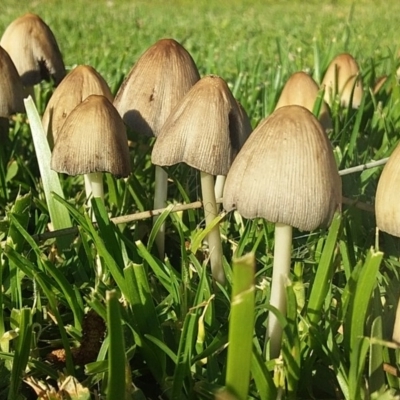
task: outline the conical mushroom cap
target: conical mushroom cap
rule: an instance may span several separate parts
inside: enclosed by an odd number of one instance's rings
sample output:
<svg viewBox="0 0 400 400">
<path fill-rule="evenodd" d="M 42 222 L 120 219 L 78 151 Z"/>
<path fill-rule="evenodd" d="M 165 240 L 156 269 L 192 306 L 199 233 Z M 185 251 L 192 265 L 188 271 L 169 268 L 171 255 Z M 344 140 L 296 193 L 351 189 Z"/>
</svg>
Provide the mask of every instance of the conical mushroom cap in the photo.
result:
<svg viewBox="0 0 400 400">
<path fill-rule="evenodd" d="M 113 102 L 113 96 L 109 87 L 103 77 L 93 68 L 87 65 L 79 65 L 70 72 L 62 81 L 53 94 L 48 103 L 42 119 L 43 125 L 51 145 L 57 140 L 58 133 L 69 114 L 73 109 L 90 95 L 94 94 L 103 95 L 111 102 Z"/>
<path fill-rule="evenodd" d="M 354 88 L 352 103 L 352 108 L 358 108 L 361 103 L 363 95 L 363 91 L 359 68 L 357 62 L 350 54 L 345 53 L 337 56 L 330 64 L 324 76 L 321 86 L 325 88 L 325 100 L 331 107 L 332 99 L 338 95 L 342 106 L 346 107 L 350 104 L 351 94 Z"/>
<path fill-rule="evenodd" d="M 172 39 L 162 39 L 149 48 L 140 58 L 133 67 L 121 86 L 115 98 L 114 104 L 126 124 L 135 132 L 149 136 L 158 136 L 160 129 L 169 115 L 173 108 L 199 79 L 199 74 L 196 66 L 191 56 L 179 43 Z"/>
<path fill-rule="evenodd" d="M 319 88 L 317 84 L 311 76 L 304 72 L 300 71 L 293 74 L 291 76 L 284 86 L 277 104 L 275 110 L 284 106 L 291 105 L 299 105 L 305 107 L 312 113 L 319 93 Z M 325 130 L 332 129 L 332 124 L 329 109 L 325 102 L 323 100 L 318 118 Z"/>
<path fill-rule="evenodd" d="M 214 175 L 226 175 L 235 156 L 248 136 L 247 125 L 243 120 L 243 113 L 224 80 L 218 76 L 210 75 L 203 78 L 195 84 L 189 92 L 174 109 L 160 131 L 152 151 L 152 162 L 157 165 L 168 166 L 183 162 L 199 170 Z"/>
<path fill-rule="evenodd" d="M 0 45 L 8 52 L 15 65 L 24 86 L 32 86 L 38 83 L 42 80 L 48 80 L 51 76 L 57 85 L 62 80 L 65 75 L 65 68 L 61 54 L 55 38 L 51 30 L 39 16 L 35 14 L 28 13 L 15 20 L 6 28 L 0 41 Z"/>
<path fill-rule="evenodd" d="M 86 174 L 94 172 L 109 172 L 118 177 L 125 177 L 129 175 L 130 169 L 129 151 L 125 126 L 120 116 L 110 101 L 102 95 L 91 95 L 81 103 L 69 114 L 60 131 L 52 153 L 51 168 L 55 171 L 72 175 Z"/>
<path fill-rule="evenodd" d="M 18 112 L 24 112 L 23 95 L 23 86 L 14 64 L 6 51 L 0 45 L 0 117 L 8 117 L 12 114 Z"/>
<path fill-rule="evenodd" d="M 338 173 L 331 146 L 321 125 L 311 112 L 300 106 L 294 105 L 280 108 L 260 123 L 250 136 L 235 159 L 227 176 L 224 193 L 224 208 L 229 211 L 236 207 L 237 211 L 246 218 L 262 217 L 271 222 L 286 224 L 301 230 L 310 230 L 329 224 L 335 211 L 341 206 L 341 180 Z"/>
<path fill-rule="evenodd" d="M 375 210 L 377 227 L 381 230 L 395 236 L 400 237 L 400 214 L 399 199 L 400 171 L 400 146 L 397 146 L 391 155 L 382 172 L 377 186 L 375 204 Z"/>
</svg>

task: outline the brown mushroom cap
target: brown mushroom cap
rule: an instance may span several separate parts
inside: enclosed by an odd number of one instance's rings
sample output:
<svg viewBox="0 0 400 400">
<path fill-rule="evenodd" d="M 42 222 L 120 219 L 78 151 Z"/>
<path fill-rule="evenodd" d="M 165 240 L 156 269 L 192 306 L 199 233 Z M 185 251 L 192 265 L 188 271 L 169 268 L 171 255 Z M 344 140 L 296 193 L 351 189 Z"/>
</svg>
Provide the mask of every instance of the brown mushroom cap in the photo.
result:
<svg viewBox="0 0 400 400">
<path fill-rule="evenodd" d="M 291 76 L 286 83 L 282 91 L 275 110 L 284 106 L 291 105 L 299 105 L 305 107 L 312 113 L 319 93 L 319 88 L 317 84 L 311 76 L 304 72 L 300 71 L 293 74 Z M 325 130 L 332 128 L 332 123 L 330 115 L 329 108 L 323 100 L 318 118 Z"/>
<path fill-rule="evenodd" d="M 23 95 L 23 86 L 17 71 L 11 59 L 6 50 L 4 50 L 0 45 L 0 117 L 8 117 L 12 114 L 18 112 L 24 112 Z"/>
<path fill-rule="evenodd" d="M 48 80 L 52 77 L 57 85 L 65 77 L 65 68 L 61 54 L 55 38 L 49 26 L 36 14 L 28 13 L 15 20 L 6 28 L 0 41 L 0 45 L 8 52 L 15 65 L 24 86 L 32 86 L 38 83 L 42 80 Z"/>
<path fill-rule="evenodd" d="M 130 172 L 130 165 L 129 152 L 125 125 L 117 111 L 112 104 L 104 95 L 91 95 L 74 109 L 66 119 L 60 131 L 52 153 L 51 168 L 55 171 L 72 175 L 86 174 L 96 172 L 109 172 L 118 177 L 127 177 Z"/>
<path fill-rule="evenodd" d="M 243 119 L 243 113 L 224 80 L 216 75 L 208 75 L 197 82 L 171 113 L 161 129 L 153 148 L 152 161 L 155 165 L 168 166 L 183 162 L 199 170 L 214 175 L 226 175 L 235 156 L 246 139 L 249 133 L 247 129 L 248 125 Z"/>
<path fill-rule="evenodd" d="M 51 146 L 56 140 L 59 132 L 65 120 L 73 109 L 90 95 L 94 94 L 103 95 L 111 102 L 113 102 L 113 96 L 109 87 L 104 79 L 93 67 L 86 65 L 79 65 L 70 72 L 62 81 L 53 94 L 48 103 L 42 119 L 43 125 Z"/>
<path fill-rule="evenodd" d="M 135 132 L 149 136 L 157 136 L 161 127 L 174 107 L 189 90 L 199 79 L 199 74 L 196 66 L 192 58 L 182 45 L 172 39 L 162 39 L 157 42 L 144 53 L 133 67 L 116 94 L 114 104 L 126 124 Z"/>
<path fill-rule="evenodd" d="M 235 159 L 227 176 L 224 193 L 224 208 L 229 211 L 236 207 L 237 211 L 246 218 L 262 217 L 271 222 L 285 224 L 303 230 L 311 230 L 330 223 L 334 213 L 341 205 L 341 182 L 330 143 L 321 125 L 311 112 L 301 106 L 293 105 L 280 108 L 260 123 L 250 136 Z"/>
<path fill-rule="evenodd" d="M 334 58 L 329 65 L 322 82 L 321 86 L 325 88 L 325 101 L 331 106 L 332 99 L 338 95 L 342 106 L 346 107 L 350 104 L 351 96 L 354 87 L 352 102 L 352 107 L 355 108 L 359 107 L 361 103 L 363 95 L 363 90 L 359 67 L 354 57 L 347 53 L 343 53 Z"/>
<path fill-rule="evenodd" d="M 395 236 L 400 237 L 400 208 L 398 203 L 399 199 L 400 171 L 400 146 L 398 145 L 391 155 L 382 172 L 377 186 L 375 204 L 375 210 L 377 227 L 381 230 Z"/>
</svg>

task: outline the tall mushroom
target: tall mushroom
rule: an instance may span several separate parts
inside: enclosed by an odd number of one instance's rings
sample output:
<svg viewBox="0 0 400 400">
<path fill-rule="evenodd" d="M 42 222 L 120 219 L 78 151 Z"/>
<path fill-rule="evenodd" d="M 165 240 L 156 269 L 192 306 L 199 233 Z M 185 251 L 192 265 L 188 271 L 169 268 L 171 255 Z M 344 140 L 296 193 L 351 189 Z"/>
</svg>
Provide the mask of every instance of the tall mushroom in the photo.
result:
<svg viewBox="0 0 400 400">
<path fill-rule="evenodd" d="M 217 76 L 211 75 L 204 77 L 198 81 L 172 112 L 161 129 L 152 151 L 152 162 L 157 165 L 168 166 L 183 162 L 194 168 L 200 170 L 202 192 L 206 224 L 209 225 L 217 215 L 217 209 L 214 188 L 214 175 L 226 175 L 234 158 L 247 137 L 247 133 L 243 129 L 243 115 L 237 102 L 223 79 Z M 222 264 L 222 247 L 218 224 L 210 232 L 208 236 L 212 274 L 215 280 L 221 283 L 226 282 Z"/>
<path fill-rule="evenodd" d="M 73 109 L 90 95 L 95 94 L 105 96 L 112 104 L 113 100 L 113 96 L 107 83 L 101 75 L 92 67 L 88 65 L 78 65 L 64 78 L 51 97 L 46 107 L 42 120 L 43 126 L 48 138 L 51 147 L 53 147 L 59 132 L 65 120 Z"/>
<path fill-rule="evenodd" d="M 70 113 L 59 132 L 52 154 L 51 167 L 55 171 L 72 175 L 84 175 L 88 182 L 87 188 L 91 187 L 91 193 L 87 193 L 87 197 L 91 196 L 103 198 L 103 172 L 109 172 L 117 177 L 127 177 L 130 172 L 129 152 L 125 125 L 117 111 L 106 97 L 102 95 L 90 95 Z"/>
<path fill-rule="evenodd" d="M 315 104 L 319 94 L 319 87 L 312 77 L 304 72 L 300 71 L 291 75 L 291 76 L 286 83 L 282 91 L 275 109 L 277 109 L 289 105 L 299 105 L 304 107 L 313 112 Z M 325 130 L 328 130 L 332 128 L 332 120 L 331 120 L 329 108 L 325 101 L 323 101 L 319 113 L 318 118 Z"/>
<path fill-rule="evenodd" d="M 191 56 L 183 46 L 173 39 L 161 39 L 149 48 L 139 59 L 131 70 L 118 91 L 115 98 L 114 104 L 125 122 L 132 131 L 148 136 L 158 136 L 162 126 L 174 107 L 200 78 L 196 65 Z M 167 194 L 167 176 L 164 170 L 156 166 L 155 171 L 155 185 L 154 208 L 161 208 L 165 206 Z M 164 258 L 164 244 L 165 226 L 163 225 L 157 234 L 156 242 L 160 256 Z"/>
<path fill-rule="evenodd" d="M 290 271 L 292 227 L 308 231 L 329 224 L 335 211 L 341 206 L 341 182 L 330 143 L 321 125 L 311 112 L 300 106 L 292 105 L 279 108 L 261 122 L 250 136 L 235 159 L 229 171 L 225 187 L 223 204 L 227 212 L 235 208 L 245 218 L 263 218 L 275 224 L 275 238 L 273 271 L 270 304 L 278 309 L 282 314 L 286 313 L 285 285 Z M 270 356 L 276 358 L 279 354 L 281 343 L 282 329 L 275 315 L 270 312 L 267 335 L 270 340 Z"/>
<path fill-rule="evenodd" d="M 32 87 L 43 80 L 48 80 L 53 79 L 56 85 L 65 77 L 65 68 L 61 53 L 53 33 L 47 24 L 37 14 L 28 13 L 13 21 L 5 30 L 0 40 L 0 44 L 9 54 L 15 65 L 24 86 L 28 88 Z"/>
<path fill-rule="evenodd" d="M 343 53 L 334 58 L 329 65 L 322 81 L 321 86 L 325 88 L 325 100 L 332 108 L 332 103 L 336 96 L 338 96 L 342 106 L 347 107 L 351 104 L 352 108 L 358 108 L 361 103 L 363 95 L 363 90 L 359 67 L 354 57 L 347 53 Z"/>
</svg>

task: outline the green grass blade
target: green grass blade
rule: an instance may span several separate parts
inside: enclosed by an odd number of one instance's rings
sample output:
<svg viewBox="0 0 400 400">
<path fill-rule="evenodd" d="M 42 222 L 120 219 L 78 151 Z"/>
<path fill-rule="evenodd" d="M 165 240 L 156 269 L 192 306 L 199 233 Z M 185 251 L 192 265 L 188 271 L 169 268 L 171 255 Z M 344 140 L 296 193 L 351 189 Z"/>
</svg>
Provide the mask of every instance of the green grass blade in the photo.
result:
<svg viewBox="0 0 400 400">
<path fill-rule="evenodd" d="M 331 282 L 333 271 L 332 262 L 341 225 L 341 215 L 336 214 L 330 227 L 329 231 L 318 266 L 315 278 L 312 286 L 307 309 L 307 314 L 311 325 L 317 325 L 321 317 L 323 305 L 327 295 Z"/>
<path fill-rule="evenodd" d="M 364 329 L 371 297 L 374 288 L 377 283 L 377 275 L 383 256 L 383 252 L 377 252 L 371 249 L 358 277 L 357 283 L 355 288 L 355 292 L 352 298 L 348 312 L 346 316 L 345 333 L 345 342 L 349 347 L 350 351 L 356 344 L 364 334 Z"/>
<path fill-rule="evenodd" d="M 13 360 L 11 375 L 10 387 L 8 395 L 8 400 L 14 400 L 20 397 L 18 392 L 21 384 L 21 381 L 24 375 L 31 349 L 32 323 L 32 315 L 30 309 L 25 308 L 19 311 L 19 333 L 16 342 L 15 354 Z"/>
<path fill-rule="evenodd" d="M 385 388 L 385 379 L 383 367 L 383 346 L 379 343 L 375 343 L 371 342 L 370 345 L 368 372 L 370 393 L 375 393 L 379 392 Z M 383 340 L 382 321 L 382 317 L 378 315 L 375 319 L 372 324 L 371 331 L 371 337 L 379 340 Z"/>
<path fill-rule="evenodd" d="M 277 390 L 271 375 L 267 368 L 264 360 L 262 356 L 254 346 L 252 353 L 251 374 L 255 382 L 260 398 L 264 400 L 273 399 L 277 399 Z"/>
<path fill-rule="evenodd" d="M 57 193 L 61 197 L 63 197 L 63 191 L 57 173 L 50 168 L 51 157 L 51 153 L 43 127 L 32 97 L 28 97 L 24 101 L 27 114 L 30 124 L 33 142 L 34 143 L 45 195 L 48 208 L 52 224 L 54 229 L 60 229 L 72 227 L 71 221 L 68 213 L 64 206 L 53 199 L 51 192 Z M 72 236 L 63 236 L 56 239 L 61 250 L 67 249 L 70 245 L 72 240 Z"/>
<path fill-rule="evenodd" d="M 249 386 L 251 361 L 252 356 L 254 321 L 254 314 L 255 288 L 254 284 L 255 264 L 255 257 L 252 252 L 242 257 L 233 261 L 233 277 L 231 307 L 231 312 L 229 324 L 229 343 L 227 359 L 226 385 L 229 391 L 233 393 L 238 399 L 247 399 Z"/>
<path fill-rule="evenodd" d="M 50 305 L 53 314 L 56 320 L 60 334 L 63 347 L 64 347 L 66 360 L 66 367 L 69 374 L 74 376 L 75 373 L 70 346 L 64 324 L 58 309 L 58 304 L 52 289 L 52 285 L 48 283 L 45 275 L 41 271 L 37 271 L 37 267 L 35 265 L 15 251 L 13 248 L 6 246 L 5 252 L 8 258 L 12 261 L 29 277 L 35 280 L 42 289 Z"/>
<path fill-rule="evenodd" d="M 106 295 L 107 315 L 107 326 L 109 338 L 108 363 L 107 400 L 124 399 L 129 399 L 127 395 L 130 390 L 130 386 L 127 385 L 126 378 L 126 373 L 127 361 L 125 353 L 125 348 L 119 300 L 116 291 L 107 291 Z"/>
</svg>

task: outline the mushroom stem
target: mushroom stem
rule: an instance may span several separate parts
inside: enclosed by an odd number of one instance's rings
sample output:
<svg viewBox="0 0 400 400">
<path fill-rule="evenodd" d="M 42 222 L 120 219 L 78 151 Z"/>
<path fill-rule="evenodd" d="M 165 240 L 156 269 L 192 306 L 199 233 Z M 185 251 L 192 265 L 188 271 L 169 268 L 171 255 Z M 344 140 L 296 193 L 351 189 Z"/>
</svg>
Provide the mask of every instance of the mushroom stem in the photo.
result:
<svg viewBox="0 0 400 400">
<path fill-rule="evenodd" d="M 92 222 L 96 222 L 95 216 L 91 209 L 91 204 L 90 199 L 93 197 L 102 198 L 100 199 L 104 202 L 103 174 L 103 172 L 94 172 L 90 173 L 84 175 L 86 198 L 89 208 L 89 212 L 92 216 Z"/>
<path fill-rule="evenodd" d="M 162 167 L 155 165 L 155 188 L 154 205 L 154 209 L 164 208 L 166 203 L 167 196 L 168 182 L 168 174 Z M 159 255 L 163 260 L 165 252 L 165 224 L 162 225 L 156 235 L 155 241 L 158 251 Z M 155 216 L 153 219 L 153 225 L 154 225 L 159 216 Z"/>
<path fill-rule="evenodd" d="M 217 224 L 208 234 L 207 238 L 209 247 L 211 269 L 213 278 L 221 284 L 225 284 L 225 276 L 222 263 L 222 245 L 219 227 Z M 211 224 L 218 214 L 217 210 L 217 206 L 214 188 L 214 176 L 205 172 L 201 171 L 201 185 L 204 208 L 206 227 Z"/>
<path fill-rule="evenodd" d="M 276 223 L 275 228 L 275 234 L 274 257 L 272 279 L 270 300 L 270 304 L 279 310 L 284 316 L 286 313 L 286 285 L 290 271 L 291 259 L 292 233 L 292 227 L 288 225 L 280 223 Z M 270 359 L 279 357 L 281 347 L 282 333 L 283 329 L 274 313 L 269 312 L 266 340 L 270 342 Z"/>
<path fill-rule="evenodd" d="M 85 177 L 85 187 L 87 199 L 91 197 L 98 197 L 104 200 L 103 176 L 103 172 L 92 172 L 94 173 L 89 173 L 84 175 Z"/>
<path fill-rule="evenodd" d="M 220 198 L 223 197 L 223 191 L 226 179 L 226 176 L 222 175 L 217 175 L 215 182 L 215 196 L 216 198 Z"/>
</svg>

